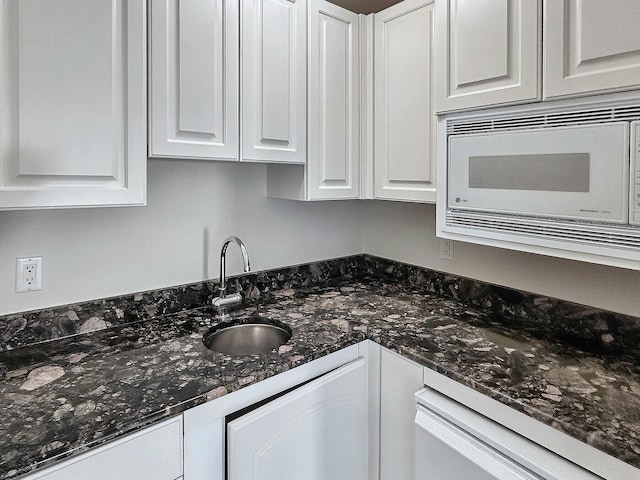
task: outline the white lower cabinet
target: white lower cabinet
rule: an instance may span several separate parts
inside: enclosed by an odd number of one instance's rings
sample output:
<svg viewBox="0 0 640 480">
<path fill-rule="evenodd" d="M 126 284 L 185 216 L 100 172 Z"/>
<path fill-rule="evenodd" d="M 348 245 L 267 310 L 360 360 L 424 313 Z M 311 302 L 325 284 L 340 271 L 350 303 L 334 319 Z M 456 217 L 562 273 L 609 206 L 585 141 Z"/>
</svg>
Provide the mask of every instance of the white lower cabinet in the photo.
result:
<svg viewBox="0 0 640 480">
<path fill-rule="evenodd" d="M 367 342 L 363 342 L 265 380 L 184 412 L 185 429 L 185 457 L 184 480 L 211 480 L 268 478 L 281 480 L 300 479 L 364 480 L 374 478 L 369 472 L 370 431 L 369 387 Z"/>
<path fill-rule="evenodd" d="M 178 480 L 182 478 L 183 470 L 182 415 L 117 440 L 53 467 L 23 478 L 23 480 L 140 480 Z"/>
<path fill-rule="evenodd" d="M 227 428 L 228 480 L 266 480 L 270 479 L 289 480 L 299 479 L 312 480 L 367 480 L 367 372 L 365 359 L 361 358 L 307 384 L 229 423 Z"/>
<path fill-rule="evenodd" d="M 414 476 L 414 457 L 415 447 L 414 443 L 415 393 L 423 387 L 423 367 L 383 347 L 381 351 L 380 369 L 380 480 L 412 480 Z"/>
</svg>

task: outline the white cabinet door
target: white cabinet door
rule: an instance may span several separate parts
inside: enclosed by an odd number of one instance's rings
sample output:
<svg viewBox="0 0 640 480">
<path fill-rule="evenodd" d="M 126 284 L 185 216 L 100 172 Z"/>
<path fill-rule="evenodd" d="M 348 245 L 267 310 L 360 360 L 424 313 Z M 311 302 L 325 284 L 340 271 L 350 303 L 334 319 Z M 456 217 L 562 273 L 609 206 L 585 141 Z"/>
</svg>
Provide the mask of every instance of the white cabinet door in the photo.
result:
<svg viewBox="0 0 640 480">
<path fill-rule="evenodd" d="M 156 0 L 150 2 L 151 28 L 149 136 L 149 155 L 159 157 L 183 157 L 209 159 L 238 160 L 239 140 L 239 104 L 238 100 L 239 78 L 239 12 L 238 0 Z"/>
<path fill-rule="evenodd" d="M 365 480 L 369 478 L 367 468 L 367 372 L 365 360 L 360 358 L 229 423 L 228 428 L 228 480 L 255 480 L 259 479 L 298 480 Z"/>
<path fill-rule="evenodd" d="M 434 7 L 432 2 L 427 0 L 406 0 L 375 15 L 375 145 L 374 149 L 375 165 L 375 197 L 381 199 L 434 202 L 436 181 L 435 136 L 435 118 L 432 99 L 432 54 L 434 27 Z"/>
<path fill-rule="evenodd" d="M 384 348 L 381 350 L 380 399 L 380 480 L 414 480 L 414 458 L 415 454 L 414 435 L 414 420 L 416 412 L 415 393 L 423 388 L 423 367 Z"/>
<path fill-rule="evenodd" d="M 306 20 L 307 2 L 300 0 L 243 0 L 241 16 L 241 45 L 242 151 L 242 160 L 290 163 L 305 163 L 306 157 L 306 52 L 307 30 Z"/>
<path fill-rule="evenodd" d="M 146 2 L 128 2 L 124 0 L 57 0 L 0 0 L 0 209 L 144 204 L 146 191 Z"/>
<path fill-rule="evenodd" d="M 640 84 L 640 36 L 637 31 L 640 20 L 640 2 L 636 0 L 608 0 L 604 2 L 600 0 L 547 0 L 545 4 L 544 35 L 544 65 L 545 71 L 544 92 L 546 98 L 567 95 L 638 88 Z"/>
<path fill-rule="evenodd" d="M 308 144 L 307 165 L 294 166 L 270 163 L 267 168 L 267 193 L 268 197 L 298 200 L 352 199 L 359 198 L 360 184 L 360 78 L 359 74 L 360 52 L 360 32 L 358 15 L 324 0 L 313 0 L 309 2 L 308 111 Z"/>
<path fill-rule="evenodd" d="M 39 473 L 28 476 L 22 480 L 142 480 L 175 480 L 181 478 L 183 472 L 182 449 L 182 417 L 180 416 L 123 438 L 80 456 L 63 462 L 59 465 Z"/>
<path fill-rule="evenodd" d="M 440 112 L 498 104 L 527 102 L 539 98 L 539 40 L 540 2 L 536 0 L 436 0 L 436 24 L 435 73 L 436 111 Z"/>
<path fill-rule="evenodd" d="M 354 13 L 323 0 L 311 0 L 310 5 L 309 41 L 308 130 L 308 156 L 307 160 L 309 199 L 359 198 L 359 131 L 360 127 L 359 114 L 360 97 L 359 81 L 359 16 Z"/>
</svg>

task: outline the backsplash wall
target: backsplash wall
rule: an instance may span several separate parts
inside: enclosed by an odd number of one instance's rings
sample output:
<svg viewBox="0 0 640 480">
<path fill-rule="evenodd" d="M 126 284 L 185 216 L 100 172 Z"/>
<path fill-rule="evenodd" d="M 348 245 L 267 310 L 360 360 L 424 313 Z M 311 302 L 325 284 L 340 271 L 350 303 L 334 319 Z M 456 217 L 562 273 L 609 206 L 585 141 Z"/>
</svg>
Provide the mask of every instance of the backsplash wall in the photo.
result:
<svg viewBox="0 0 640 480">
<path fill-rule="evenodd" d="M 146 207 L 134 207 L 0 212 L 0 315 L 200 281 L 219 277 L 219 252 L 222 241 L 230 234 L 238 235 L 246 244 L 250 254 L 254 271 L 362 253 L 359 217 L 363 204 L 355 201 L 303 203 L 266 198 L 266 165 L 182 160 L 149 160 L 148 165 L 148 199 Z M 15 294 L 15 258 L 43 255 L 43 291 Z M 228 251 L 228 274 L 241 273 L 240 253 L 233 244 Z"/>
<path fill-rule="evenodd" d="M 169 160 L 149 160 L 148 207 L 136 207 L 0 212 L 0 315 L 190 283 L 218 277 L 218 256 L 221 242 L 228 234 L 236 234 L 246 242 L 251 255 L 253 271 L 258 271 L 365 252 L 379 256 L 634 316 L 640 316 L 639 272 L 455 242 L 452 262 L 439 259 L 439 241 L 435 236 L 435 207 L 431 205 L 376 201 L 293 202 L 266 198 L 265 165 Z M 39 292 L 14 294 L 15 258 L 37 255 L 44 256 L 44 289 Z M 228 256 L 230 274 L 241 273 L 240 254 L 231 245 Z"/>
<path fill-rule="evenodd" d="M 500 249 L 454 241 L 454 261 L 439 259 L 439 240 L 435 235 L 435 205 L 375 201 L 366 203 L 365 223 L 363 234 L 365 252 L 370 254 L 504 286 L 634 316 L 640 316 L 640 271 L 635 271 Z"/>
</svg>

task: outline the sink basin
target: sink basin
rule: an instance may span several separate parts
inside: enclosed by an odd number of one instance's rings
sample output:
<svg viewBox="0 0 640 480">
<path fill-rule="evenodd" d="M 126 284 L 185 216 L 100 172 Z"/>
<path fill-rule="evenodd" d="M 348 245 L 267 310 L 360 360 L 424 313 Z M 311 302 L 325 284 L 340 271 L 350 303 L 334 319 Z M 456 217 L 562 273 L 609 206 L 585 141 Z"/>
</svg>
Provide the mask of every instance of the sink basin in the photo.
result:
<svg viewBox="0 0 640 480">
<path fill-rule="evenodd" d="M 256 316 L 226 321 L 210 329 L 203 337 L 203 343 L 209 350 L 229 355 L 239 355 L 266 354 L 286 343 L 292 337 L 292 331 L 288 326 L 280 322 Z"/>
</svg>

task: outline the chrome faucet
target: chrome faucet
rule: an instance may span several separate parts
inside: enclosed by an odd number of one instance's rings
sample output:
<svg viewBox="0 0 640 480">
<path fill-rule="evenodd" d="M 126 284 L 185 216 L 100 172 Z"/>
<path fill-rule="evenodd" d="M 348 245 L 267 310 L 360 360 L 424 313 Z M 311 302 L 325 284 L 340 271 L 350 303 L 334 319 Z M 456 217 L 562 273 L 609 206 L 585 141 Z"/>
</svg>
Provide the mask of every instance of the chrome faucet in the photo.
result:
<svg viewBox="0 0 640 480">
<path fill-rule="evenodd" d="M 239 247 L 242 254 L 244 265 L 244 272 L 250 272 L 250 260 L 248 252 L 243 242 L 237 236 L 230 236 L 223 241 L 220 257 L 220 277 L 219 296 L 212 301 L 213 307 L 220 308 L 240 304 L 242 300 L 242 295 L 238 292 L 231 295 L 226 295 L 226 251 L 228 246 L 231 242 L 235 242 Z"/>
</svg>

